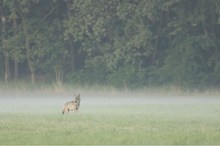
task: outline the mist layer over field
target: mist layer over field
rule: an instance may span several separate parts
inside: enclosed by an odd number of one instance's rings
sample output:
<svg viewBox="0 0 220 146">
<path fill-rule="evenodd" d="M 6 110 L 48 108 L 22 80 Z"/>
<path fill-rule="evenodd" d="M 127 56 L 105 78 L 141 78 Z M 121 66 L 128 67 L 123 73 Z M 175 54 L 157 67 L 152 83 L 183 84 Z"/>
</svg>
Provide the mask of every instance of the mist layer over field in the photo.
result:
<svg viewBox="0 0 220 146">
<path fill-rule="evenodd" d="M 76 113 L 71 112 L 64 115 L 61 112 L 64 104 L 68 101 L 73 100 L 73 94 L 61 94 L 47 95 L 31 93 L 23 95 L 8 95 L 0 97 L 0 144 L 220 144 L 220 98 L 213 96 L 198 94 L 200 95 L 157 95 L 134 92 L 114 93 L 100 92 L 81 92 L 81 105 L 79 111 Z"/>
<path fill-rule="evenodd" d="M 197 105 L 198 104 L 202 105 L 213 104 L 220 104 L 220 100 L 217 96 L 201 95 L 150 95 L 138 94 L 136 95 L 131 93 L 129 94 L 123 93 L 116 95 L 112 94 L 102 93 L 101 95 L 97 92 L 90 95 L 87 93 L 81 95 L 81 110 L 89 106 L 112 106 L 135 105 L 146 105 L 146 106 L 154 104 L 159 105 L 167 104 L 168 105 L 176 105 L 193 104 Z M 65 102 L 70 101 L 74 99 L 74 94 L 64 95 L 38 95 L 32 94 L 34 95 L 28 94 L 30 95 L 26 95 L 0 96 L 0 106 L 6 108 L 0 108 L 0 112 L 18 112 L 18 109 L 14 110 L 10 107 L 20 108 L 24 108 L 30 107 L 29 111 L 34 112 L 34 107 L 40 111 L 44 112 L 48 112 L 49 109 L 53 107 L 57 107 L 57 110 L 61 110 Z M 47 108 L 44 111 L 43 107 Z"/>
</svg>

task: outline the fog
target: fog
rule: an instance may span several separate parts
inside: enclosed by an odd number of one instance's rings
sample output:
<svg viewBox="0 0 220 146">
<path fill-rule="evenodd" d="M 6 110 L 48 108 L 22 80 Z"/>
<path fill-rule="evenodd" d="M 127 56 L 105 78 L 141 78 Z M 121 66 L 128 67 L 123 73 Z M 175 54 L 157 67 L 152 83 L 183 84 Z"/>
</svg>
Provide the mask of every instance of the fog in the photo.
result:
<svg viewBox="0 0 220 146">
<path fill-rule="evenodd" d="M 154 104 L 215 104 L 213 103 L 219 104 L 220 102 L 220 98 L 214 97 L 205 96 L 201 97 L 197 96 L 151 96 L 146 95 L 146 97 L 133 97 L 127 96 L 129 97 L 123 96 L 107 96 L 109 95 L 103 96 L 91 96 L 87 95 L 83 96 L 81 93 L 81 106 L 86 105 L 84 106 L 91 105 L 133 105 Z M 38 96 L 34 95 L 36 96 L 16 96 L 0 97 L 0 106 L 3 105 L 32 105 L 37 106 L 48 105 L 52 106 L 53 105 L 63 105 L 65 102 L 70 101 L 74 99 L 74 97 L 70 95 L 71 96 Z"/>
<path fill-rule="evenodd" d="M 138 97 L 129 97 L 123 96 L 119 97 L 113 96 L 112 97 L 108 96 L 102 96 L 104 97 L 99 96 L 95 97 L 96 96 L 85 96 L 81 95 L 81 104 L 86 106 L 89 105 L 133 105 L 154 104 L 215 104 L 213 103 L 219 104 L 220 102 L 220 98 L 215 97 L 211 97 L 187 96 L 154 96 Z M 38 106 L 47 105 L 63 105 L 65 102 L 73 100 L 75 98 L 72 96 L 42 96 L 13 96 L 15 97 L 9 96 L 11 97 L 0 97 L 0 105 L 33 105 L 35 106 L 40 105 Z"/>
<path fill-rule="evenodd" d="M 201 95 L 155 95 L 145 94 L 125 93 L 117 94 L 105 93 L 99 94 L 99 91 L 91 94 L 85 93 L 81 93 L 81 108 L 91 106 L 89 107 L 96 106 L 109 106 L 132 105 L 139 105 L 160 104 L 170 104 L 175 105 L 182 104 L 220 104 L 220 100 L 217 96 Z M 23 112 L 31 108 L 30 112 L 39 111 L 43 112 L 53 110 L 55 107 L 56 111 L 60 113 L 63 106 L 66 102 L 74 99 L 73 95 L 69 94 L 69 95 L 65 94 L 65 95 L 60 94 L 60 95 L 56 94 L 52 95 L 40 95 L 32 94 L 24 95 L 6 95 L 8 96 L 1 95 L 0 100 L 0 113 L 7 112 Z"/>
</svg>

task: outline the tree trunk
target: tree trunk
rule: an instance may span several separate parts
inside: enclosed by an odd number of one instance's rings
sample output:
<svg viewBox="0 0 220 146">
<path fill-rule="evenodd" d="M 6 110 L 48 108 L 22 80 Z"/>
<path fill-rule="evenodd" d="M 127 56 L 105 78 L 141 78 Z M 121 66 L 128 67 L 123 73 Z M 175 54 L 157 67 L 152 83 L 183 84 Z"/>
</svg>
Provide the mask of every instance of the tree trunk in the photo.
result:
<svg viewBox="0 0 220 146">
<path fill-rule="evenodd" d="M 18 63 L 16 59 L 14 59 L 14 79 L 18 79 L 19 76 L 19 66 L 18 66 Z M 16 18 L 13 18 L 14 37 L 16 37 L 17 36 L 17 30 L 16 29 L 17 29 L 17 21 L 16 21 Z M 17 49 L 17 48 L 14 48 Z M 15 47 L 17 47 L 15 46 Z"/>
<path fill-rule="evenodd" d="M 14 62 L 14 78 L 16 81 L 19 77 L 19 66 L 17 61 L 15 59 Z"/>
<path fill-rule="evenodd" d="M 31 81 L 33 85 L 35 82 L 35 70 L 33 62 L 31 57 L 30 44 L 29 36 L 27 28 L 27 23 L 24 19 L 23 22 L 23 29 L 25 37 L 25 42 L 26 54 L 28 65 L 31 75 Z"/>
<path fill-rule="evenodd" d="M 71 38 L 68 42 L 68 46 L 70 49 L 70 53 L 71 65 L 71 69 L 73 73 L 75 70 L 75 53 L 74 46 Z M 68 0 L 67 3 L 67 19 L 69 20 L 71 16 L 71 8 L 72 0 Z"/>
<path fill-rule="evenodd" d="M 5 45 L 3 45 L 4 59 L 4 63 L 5 71 L 4 69 L 5 79 L 6 84 L 8 81 L 9 80 L 11 79 L 11 73 L 9 59 L 8 53 L 5 49 Z"/>
<path fill-rule="evenodd" d="M 9 59 L 9 55 L 7 51 L 6 36 L 6 18 L 3 14 L 1 17 L 2 23 L 2 34 L 3 32 L 2 36 L 3 38 L 2 40 L 3 48 L 4 64 L 4 74 L 5 82 L 7 83 L 9 79 L 10 81 L 11 77 L 11 73 Z"/>
<path fill-rule="evenodd" d="M 55 69 L 56 79 L 56 84 L 60 86 L 62 86 L 63 80 L 63 75 L 62 66 L 60 62 L 56 67 Z"/>
</svg>

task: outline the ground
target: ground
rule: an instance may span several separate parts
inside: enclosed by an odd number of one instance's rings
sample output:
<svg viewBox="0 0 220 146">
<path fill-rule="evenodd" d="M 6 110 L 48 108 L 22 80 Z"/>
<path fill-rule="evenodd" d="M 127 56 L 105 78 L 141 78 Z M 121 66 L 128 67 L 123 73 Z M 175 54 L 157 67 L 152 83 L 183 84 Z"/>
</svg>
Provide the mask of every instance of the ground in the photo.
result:
<svg viewBox="0 0 220 146">
<path fill-rule="evenodd" d="M 14 96 L 0 96 L 0 145 L 9 144 L 51 144 L 55 145 L 60 144 L 135 144 L 209 144 L 220 144 L 220 98 L 207 95 L 202 96 L 200 95 L 193 96 L 193 95 L 172 96 L 166 95 L 140 95 L 136 96 L 127 94 L 113 95 L 106 94 L 98 95 L 81 94 L 81 107 L 77 113 L 72 112 L 68 114 L 62 115 L 62 110 L 64 103 L 73 99 L 72 95 L 36 96 L 28 95 L 22 96 L 18 95 Z"/>
</svg>

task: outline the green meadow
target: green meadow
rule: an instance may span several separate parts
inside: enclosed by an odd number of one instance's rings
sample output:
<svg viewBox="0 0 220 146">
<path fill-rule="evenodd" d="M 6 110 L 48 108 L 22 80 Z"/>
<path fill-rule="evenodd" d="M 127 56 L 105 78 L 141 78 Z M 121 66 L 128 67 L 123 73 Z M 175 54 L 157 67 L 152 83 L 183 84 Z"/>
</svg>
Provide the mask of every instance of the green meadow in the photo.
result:
<svg viewBox="0 0 220 146">
<path fill-rule="evenodd" d="M 142 144 L 166 144 L 170 145 L 185 144 L 190 144 L 194 145 L 199 144 L 206 144 L 210 145 L 215 144 L 220 144 L 220 106 L 217 102 L 212 104 L 143 104 L 137 105 L 133 104 L 127 105 L 95 105 L 81 106 L 79 112 L 74 114 L 73 112 L 62 116 L 60 106 L 26 106 L 12 105 L 14 106 L 1 105 L 1 108 L 5 109 L 0 111 L 0 145 L 13 145 L 17 144 L 22 145 L 39 145 L 62 145 L 77 144 L 81 145 L 92 144 L 96 145 L 103 144 L 108 145 L 133 144 L 137 145 Z M 8 107 L 11 110 L 6 110 Z"/>
</svg>

